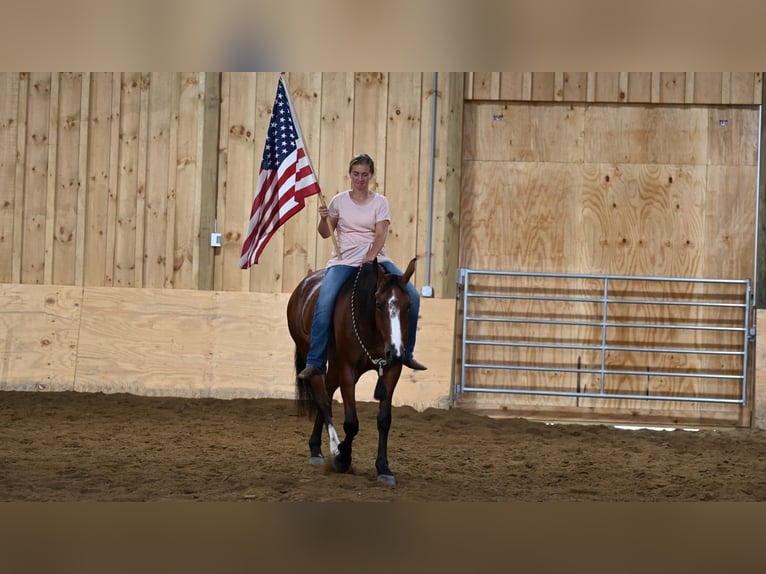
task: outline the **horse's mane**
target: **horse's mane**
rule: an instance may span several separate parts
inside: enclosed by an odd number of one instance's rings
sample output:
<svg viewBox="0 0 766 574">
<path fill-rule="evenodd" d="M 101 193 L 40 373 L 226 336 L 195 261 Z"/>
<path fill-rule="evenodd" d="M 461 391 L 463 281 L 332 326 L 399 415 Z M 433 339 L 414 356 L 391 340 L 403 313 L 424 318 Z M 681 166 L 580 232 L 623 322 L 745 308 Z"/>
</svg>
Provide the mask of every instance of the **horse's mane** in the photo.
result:
<svg viewBox="0 0 766 574">
<path fill-rule="evenodd" d="M 356 280 L 355 304 L 359 310 L 360 314 L 371 312 L 374 308 L 375 294 L 378 289 L 378 271 L 379 265 L 373 262 L 364 264 L 358 274 L 358 279 L 356 272 L 349 280 L 352 291 Z M 385 278 L 382 288 L 387 288 L 390 284 L 394 284 L 399 288 L 398 279 L 396 275 L 391 275 Z"/>
</svg>

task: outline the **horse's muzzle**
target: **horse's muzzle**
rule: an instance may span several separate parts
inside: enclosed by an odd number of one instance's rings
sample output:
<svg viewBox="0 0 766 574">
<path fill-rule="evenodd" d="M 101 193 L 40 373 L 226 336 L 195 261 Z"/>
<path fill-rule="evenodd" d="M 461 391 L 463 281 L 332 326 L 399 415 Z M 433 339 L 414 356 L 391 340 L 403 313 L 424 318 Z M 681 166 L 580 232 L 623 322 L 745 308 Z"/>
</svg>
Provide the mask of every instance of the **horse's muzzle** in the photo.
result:
<svg viewBox="0 0 766 574">
<path fill-rule="evenodd" d="M 387 364 L 389 364 L 395 361 L 401 361 L 404 357 L 404 348 L 400 346 L 398 347 L 388 344 L 390 345 L 386 345 L 384 352 L 384 357 Z"/>
</svg>

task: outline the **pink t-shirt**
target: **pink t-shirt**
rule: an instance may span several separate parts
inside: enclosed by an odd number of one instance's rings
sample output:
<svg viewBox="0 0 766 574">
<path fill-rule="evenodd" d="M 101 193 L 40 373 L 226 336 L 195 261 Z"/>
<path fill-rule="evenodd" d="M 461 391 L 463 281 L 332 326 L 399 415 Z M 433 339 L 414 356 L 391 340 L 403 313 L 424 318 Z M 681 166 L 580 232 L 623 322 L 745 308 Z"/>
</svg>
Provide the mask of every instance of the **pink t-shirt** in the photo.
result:
<svg viewBox="0 0 766 574">
<path fill-rule="evenodd" d="M 358 266 L 367 254 L 375 238 L 375 225 L 382 221 L 390 221 L 390 210 L 387 198 L 375 192 L 362 206 L 356 203 L 350 198 L 350 191 L 345 191 L 334 196 L 328 205 L 330 217 L 337 218 L 336 232 L 336 240 L 342 256 L 339 261 L 334 250 L 331 258 L 326 265 L 330 266 L 341 264 L 345 265 Z M 385 255 L 385 248 L 382 248 L 377 257 L 379 261 L 392 261 Z"/>
</svg>

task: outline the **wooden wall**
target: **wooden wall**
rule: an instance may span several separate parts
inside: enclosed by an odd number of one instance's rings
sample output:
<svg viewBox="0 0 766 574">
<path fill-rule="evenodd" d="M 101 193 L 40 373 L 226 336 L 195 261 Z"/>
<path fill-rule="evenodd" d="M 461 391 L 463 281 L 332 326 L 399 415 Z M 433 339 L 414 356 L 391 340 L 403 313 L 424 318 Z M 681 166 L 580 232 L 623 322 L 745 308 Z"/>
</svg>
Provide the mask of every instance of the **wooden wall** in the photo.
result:
<svg viewBox="0 0 766 574">
<path fill-rule="evenodd" d="M 419 350 L 442 385 L 452 379 L 439 369 L 452 366 L 455 329 L 452 324 L 458 267 L 704 276 L 748 277 L 752 275 L 757 141 L 756 108 L 762 101 L 761 73 L 439 72 L 436 93 L 432 87 L 433 73 L 290 72 L 285 75 L 326 197 L 346 187 L 347 160 L 361 150 L 376 157 L 376 187 L 388 196 L 395 217 L 387 247 L 397 262 L 418 256 L 417 287 L 430 283 L 437 298 L 424 308 Z M 331 246 L 316 235 L 316 201 L 285 225 L 266 248 L 261 263 L 248 271 L 239 271 L 238 262 L 278 73 L 158 72 L 0 73 L 0 281 L 21 306 L 3 308 L 3 385 L 53 384 L 57 377 L 78 389 L 202 395 L 217 392 L 209 383 L 225 348 L 190 342 L 185 316 L 199 313 L 199 320 L 215 319 L 217 298 L 250 294 L 270 308 L 246 309 L 260 320 L 280 322 L 281 307 L 267 298 L 287 294 L 305 273 L 324 264 Z M 159 331 L 164 342 L 143 350 L 155 366 L 179 359 L 173 333 L 184 333 L 184 348 L 209 355 L 197 383 L 146 378 L 139 361 L 119 363 L 121 380 L 114 379 L 109 345 L 129 351 L 139 335 L 148 337 L 154 320 L 171 321 Z M 259 357 L 281 357 L 286 341 L 258 337 Z M 130 334 L 109 319 L 122 306 L 133 314 Z M 429 219 L 432 126 L 435 130 L 433 218 Z M 223 235 L 223 247 L 211 249 L 208 238 L 215 225 Z M 61 307 L 53 314 L 40 288 L 60 293 L 51 300 Z M 42 331 L 23 317 L 35 315 L 54 326 Z M 43 374 L 57 362 L 66 372 L 48 380 Z M 83 304 L 88 311 L 86 323 L 70 324 Z M 431 268 L 426 269 L 429 222 L 432 227 Z M 92 335 L 90 347 L 77 338 L 82 328 Z M 90 382 L 73 383 L 75 366 Z M 436 126 L 430 119 L 436 96 Z"/>
<path fill-rule="evenodd" d="M 245 273 L 238 264 L 279 73 L 54 73 L 0 73 L 0 281 L 9 283 L 276 292 L 289 292 L 308 271 L 325 265 L 331 242 L 318 240 L 316 198 L 272 239 L 259 264 Z M 455 126 L 461 124 L 463 74 L 440 73 L 435 97 L 432 73 L 354 73 L 292 72 L 285 75 L 326 199 L 347 187 L 347 162 L 354 153 L 365 151 L 376 159 L 376 189 L 388 196 L 394 217 L 387 248 L 397 263 L 419 257 L 416 285 L 426 281 L 429 222 L 433 226 L 430 277 L 436 296 L 453 293 L 457 258 L 457 207 L 459 200 L 459 133 Z M 438 98 L 435 154 L 434 217 L 429 221 L 432 109 L 434 97 Z M 215 225 L 223 235 L 223 247 L 215 249 L 208 242 Z"/>
<path fill-rule="evenodd" d="M 316 235 L 316 199 L 279 231 L 266 249 L 261 264 L 246 272 L 239 270 L 238 261 L 278 73 L 258 73 L 9 73 L 0 73 L 0 283 L 170 288 L 237 291 L 289 292 L 303 274 L 324 264 L 331 246 Z M 326 197 L 345 188 L 348 157 L 361 150 L 372 154 L 377 163 L 376 188 L 388 196 L 395 216 L 387 248 L 397 262 L 420 258 L 415 284 L 431 283 L 437 297 L 453 297 L 459 258 L 461 163 L 464 101 L 626 103 L 760 105 L 761 79 L 760 73 L 575 73 L 466 72 L 437 74 L 433 213 L 430 192 L 433 73 L 290 72 L 285 74 Z M 668 114 L 636 111 L 621 122 L 663 122 Z M 517 138 L 515 151 L 536 154 L 543 164 L 554 150 L 522 150 L 523 140 Z M 561 128 L 583 130 L 580 112 L 567 116 Z M 209 236 L 215 225 L 225 241 L 220 249 L 209 247 Z M 572 131 L 555 145 L 593 141 Z M 656 136 L 640 144 L 638 150 L 669 143 Z M 525 121 L 552 121 L 528 115 Z M 602 116 L 602 127 L 614 120 Z M 673 137 L 698 137 L 694 132 Z M 623 143 L 633 151 L 636 141 Z"/>
<path fill-rule="evenodd" d="M 761 105 L 762 75 L 756 72 L 466 72 L 465 98 L 471 100 L 539 101 L 622 103 L 689 104 Z"/>
<path fill-rule="evenodd" d="M 755 74 L 483 74 L 475 73 L 465 83 L 472 100 L 465 103 L 461 204 L 461 267 L 485 270 L 705 278 L 754 279 L 759 137 L 760 76 Z M 629 418 L 745 425 L 750 424 L 750 408 L 638 401 L 588 401 L 588 409 L 568 407 L 576 401 L 526 395 L 479 395 L 466 395 L 461 403 L 465 408 L 549 417 Z M 483 386 L 501 387 L 502 372 L 489 370 L 481 374 Z M 643 382 L 623 383 L 622 393 L 641 395 Z M 543 390 L 557 390 L 554 376 L 536 386 Z M 625 364 L 642 365 L 649 359 L 624 356 Z M 516 327 L 515 333 L 521 340 L 535 338 Z M 524 388 L 524 376 L 514 376 L 514 386 Z M 681 361 L 686 367 L 695 368 L 688 356 Z M 503 357 L 483 357 L 486 363 Z"/>
<path fill-rule="evenodd" d="M 126 392 L 138 395 L 231 398 L 295 398 L 295 376 L 292 341 L 284 324 L 288 294 L 156 289 L 0 284 L 0 339 L 2 347 L 0 366 L 0 390 L 108 392 Z M 431 368 L 420 373 L 405 368 L 394 398 L 395 405 L 407 405 L 417 409 L 449 407 L 451 363 L 443 359 L 452 353 L 452 338 L 442 336 L 454 325 L 454 303 L 447 299 L 423 299 L 423 319 L 419 324 L 420 337 L 429 342 L 417 355 Z M 358 400 L 371 402 L 377 374 L 369 372 L 358 382 Z"/>
</svg>

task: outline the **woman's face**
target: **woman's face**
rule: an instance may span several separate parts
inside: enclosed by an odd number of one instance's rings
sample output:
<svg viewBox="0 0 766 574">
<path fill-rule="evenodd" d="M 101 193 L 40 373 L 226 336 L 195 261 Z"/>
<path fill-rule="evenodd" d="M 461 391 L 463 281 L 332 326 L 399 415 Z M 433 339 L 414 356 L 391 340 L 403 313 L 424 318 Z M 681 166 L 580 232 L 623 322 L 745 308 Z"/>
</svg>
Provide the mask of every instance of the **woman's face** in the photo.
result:
<svg viewBox="0 0 766 574">
<path fill-rule="evenodd" d="M 353 188 L 356 190 L 367 190 L 369 187 L 370 180 L 372 176 L 369 166 L 363 163 L 359 163 L 352 166 L 349 173 Z"/>
</svg>

